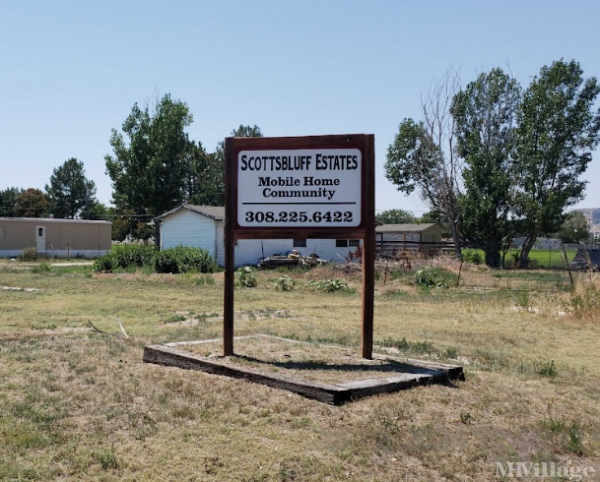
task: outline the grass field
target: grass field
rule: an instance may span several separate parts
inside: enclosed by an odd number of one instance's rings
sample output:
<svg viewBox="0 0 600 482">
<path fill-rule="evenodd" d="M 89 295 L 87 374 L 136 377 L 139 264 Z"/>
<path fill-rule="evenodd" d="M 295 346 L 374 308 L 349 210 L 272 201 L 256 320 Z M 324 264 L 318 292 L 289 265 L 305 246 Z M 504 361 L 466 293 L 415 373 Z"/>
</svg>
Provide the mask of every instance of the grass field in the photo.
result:
<svg viewBox="0 0 600 482">
<path fill-rule="evenodd" d="M 56 268 L 41 274 L 4 265 L 0 269 L 0 285 L 40 289 L 32 292 L 0 290 L 0 480 L 231 480 L 248 481 L 361 480 L 382 481 L 495 480 L 495 461 L 559 461 L 570 455 L 584 455 L 600 472 L 600 303 L 598 292 L 589 287 L 591 275 L 577 275 L 577 290 L 571 293 L 568 274 L 563 271 L 491 271 L 484 267 L 465 265 L 459 286 L 426 289 L 413 285 L 414 273 L 393 272 L 377 276 L 375 314 L 375 350 L 431 360 L 458 362 L 465 366 L 467 380 L 450 386 L 430 386 L 364 399 L 338 408 L 245 381 L 141 363 L 145 344 L 220 337 L 222 326 L 222 272 L 213 276 L 132 274 L 96 275 L 86 266 Z M 288 292 L 273 289 L 280 272 L 260 272 L 258 288 L 236 288 L 236 334 L 268 333 L 290 338 L 343 346 L 350 352 L 358 351 L 361 306 L 359 273 L 321 268 L 309 272 L 291 271 L 297 287 Z M 331 278 L 344 276 L 355 292 L 334 294 L 321 292 L 305 281 Z M 87 320 L 103 331 L 119 333 L 119 326 L 110 316 L 120 318 L 131 339 L 92 332 Z M 457 272 L 459 267 L 446 260 L 437 267 Z"/>
<path fill-rule="evenodd" d="M 542 268 L 566 269 L 566 263 L 562 250 L 556 249 L 531 249 L 529 256 L 530 260 L 534 261 L 537 268 Z M 513 256 L 520 254 L 520 250 L 516 249 L 510 249 L 506 256 L 507 263 L 513 262 Z M 577 251 L 573 249 L 566 250 L 567 258 L 569 262 L 573 261 Z M 472 249 L 463 250 L 463 254 L 470 251 L 477 251 L 480 255 L 483 263 L 485 259 L 485 252 L 480 249 L 476 250 Z"/>
</svg>

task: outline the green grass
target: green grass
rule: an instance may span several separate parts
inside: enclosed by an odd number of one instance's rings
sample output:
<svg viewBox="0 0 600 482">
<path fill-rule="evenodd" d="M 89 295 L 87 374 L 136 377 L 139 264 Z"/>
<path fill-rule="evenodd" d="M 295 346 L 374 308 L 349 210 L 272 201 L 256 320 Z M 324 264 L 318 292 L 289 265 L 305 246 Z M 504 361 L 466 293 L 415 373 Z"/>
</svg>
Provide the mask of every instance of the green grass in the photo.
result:
<svg viewBox="0 0 600 482">
<path fill-rule="evenodd" d="M 554 249 L 550 250 L 546 249 L 532 249 L 529 254 L 529 258 L 537 263 L 537 267 L 542 268 L 565 269 L 566 266 L 562 249 Z M 577 251 L 572 249 L 566 250 L 568 262 L 571 262 L 574 258 Z M 512 259 L 513 254 L 521 252 L 517 249 L 510 249 L 506 256 L 507 262 Z M 478 251 L 484 261 L 485 259 L 485 251 L 480 249 L 476 250 L 466 249 L 462 252 L 464 253 L 468 251 Z"/>
</svg>

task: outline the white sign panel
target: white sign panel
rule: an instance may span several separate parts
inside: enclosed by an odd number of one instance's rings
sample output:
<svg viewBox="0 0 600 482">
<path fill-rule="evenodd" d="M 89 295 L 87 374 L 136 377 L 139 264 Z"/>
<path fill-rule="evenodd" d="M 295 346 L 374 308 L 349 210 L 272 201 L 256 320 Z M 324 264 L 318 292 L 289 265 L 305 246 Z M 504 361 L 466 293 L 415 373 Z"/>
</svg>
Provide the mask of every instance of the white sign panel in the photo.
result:
<svg viewBox="0 0 600 482">
<path fill-rule="evenodd" d="M 298 149 L 294 150 L 246 150 L 238 153 L 238 223 L 240 227 L 279 227 L 283 228 L 300 227 L 316 228 L 321 227 L 358 227 L 361 223 L 361 196 L 362 158 L 361 151 L 357 149 Z"/>
</svg>

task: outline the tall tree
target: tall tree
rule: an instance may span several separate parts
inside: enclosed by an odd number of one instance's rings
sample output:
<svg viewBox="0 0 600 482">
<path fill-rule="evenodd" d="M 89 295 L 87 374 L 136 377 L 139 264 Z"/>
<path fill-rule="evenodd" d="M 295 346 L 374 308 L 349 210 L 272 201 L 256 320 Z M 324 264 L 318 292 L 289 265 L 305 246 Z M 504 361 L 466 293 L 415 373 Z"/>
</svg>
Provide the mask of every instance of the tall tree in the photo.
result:
<svg viewBox="0 0 600 482">
<path fill-rule="evenodd" d="M 582 70 L 578 62 L 560 60 L 542 68 L 539 75 L 535 77 L 524 93 L 518 112 L 518 130 L 517 161 L 514 169 L 516 182 L 515 213 L 525 238 L 520 261 L 521 267 L 527 267 L 529 253 L 540 233 L 557 232 L 564 220 L 564 209 L 582 199 L 586 183 L 581 177 L 592 158 L 592 152 L 599 142 L 600 111 L 594 111 L 594 104 L 600 91 L 600 86 L 595 78 L 584 79 Z"/>
<path fill-rule="evenodd" d="M 486 265 L 497 268 L 500 264 L 500 252 L 503 244 L 508 244 L 512 233 L 509 217 L 511 206 L 511 190 L 513 183 L 511 173 L 516 123 L 516 112 L 520 95 L 520 88 L 517 82 L 497 67 L 487 73 L 483 73 L 455 96 L 452 108 L 454 119 L 458 153 L 464 160 L 463 179 L 465 192 L 459 197 L 462 214 L 461 229 L 463 237 L 469 245 L 484 249 Z"/>
<path fill-rule="evenodd" d="M 85 173 L 84 164 L 75 158 L 70 158 L 57 168 L 55 168 L 50 178 L 50 184 L 45 186 L 46 192 L 52 204 L 52 212 L 56 218 L 74 218 L 81 213 L 82 217 L 87 218 L 87 213 L 86 209 L 92 206 L 95 202 L 96 187 L 94 182 L 86 178 Z"/>
<path fill-rule="evenodd" d="M 200 198 L 204 203 L 214 205 L 224 205 L 224 191 L 225 183 L 224 174 L 225 168 L 224 145 L 224 141 L 220 141 L 217 146 L 215 152 L 207 156 L 207 173 L 204 191 Z M 263 137 L 261 130 L 257 125 L 252 126 L 248 125 L 241 125 L 230 133 L 231 137 Z"/>
<path fill-rule="evenodd" d="M 393 142 L 388 149 L 385 171 L 387 179 L 395 185 L 399 191 L 410 194 L 416 190 L 429 205 L 431 210 L 443 215 L 448 219 L 454 243 L 457 258 L 462 259 L 460 229 L 459 231 L 460 208 L 458 201 L 461 185 L 461 162 L 454 145 L 454 120 L 450 112 L 451 103 L 458 89 L 459 83 L 458 75 L 449 71 L 441 81 L 431 89 L 426 99 L 422 101 L 423 120 L 419 122 L 406 118 L 401 124 Z"/>
<path fill-rule="evenodd" d="M 563 243 L 579 243 L 588 240 L 590 236 L 588 221 L 583 213 L 579 211 L 572 211 L 565 215 L 567 216 L 561 227 L 558 236 Z"/>
<path fill-rule="evenodd" d="M 192 123 L 193 118 L 186 103 L 174 99 L 168 94 L 156 101 L 152 111 L 148 104 L 142 109 L 136 103 L 122 126 L 122 132 L 129 138 L 127 142 L 122 134 L 113 129 L 110 141 L 114 154 L 105 156 L 107 174 L 111 179 L 113 187 L 113 200 L 119 212 L 132 212 L 138 215 L 149 215 L 156 216 L 173 208 L 184 201 L 187 166 L 184 157 L 189 142 L 185 128 Z M 139 228 L 135 223 L 128 223 L 131 235 Z"/>
<path fill-rule="evenodd" d="M 207 153 L 200 142 L 189 141 L 184 155 L 184 159 L 186 164 L 185 191 L 185 198 L 189 203 L 199 205 L 205 205 L 222 206 L 224 202 L 223 167 L 219 162 L 215 155 Z"/>
<path fill-rule="evenodd" d="M 413 223 L 418 222 L 412 212 L 407 211 L 400 209 L 390 209 L 382 212 L 376 215 L 376 220 L 381 223 L 386 224 L 398 224 Z"/>
<path fill-rule="evenodd" d="M 40 189 L 29 188 L 17 196 L 14 210 L 15 216 L 20 217 L 40 218 L 48 215 L 51 204 L 46 195 Z"/>
<path fill-rule="evenodd" d="M 15 217 L 15 208 L 17 201 L 18 196 L 23 193 L 23 189 L 13 187 L 0 191 L 0 217 Z"/>
</svg>

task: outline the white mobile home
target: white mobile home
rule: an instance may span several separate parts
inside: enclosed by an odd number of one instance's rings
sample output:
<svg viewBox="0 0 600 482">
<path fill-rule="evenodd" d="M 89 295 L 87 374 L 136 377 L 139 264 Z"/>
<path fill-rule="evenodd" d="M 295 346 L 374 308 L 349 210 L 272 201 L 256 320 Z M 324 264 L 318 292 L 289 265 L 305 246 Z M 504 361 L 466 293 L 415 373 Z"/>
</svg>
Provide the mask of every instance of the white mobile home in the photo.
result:
<svg viewBox="0 0 600 482">
<path fill-rule="evenodd" d="M 159 241 L 161 249 L 166 249 L 182 245 L 207 249 L 220 265 L 224 265 L 224 225 L 225 211 L 224 207 L 212 206 L 200 206 L 185 204 L 174 209 L 156 218 L 154 223 L 159 223 Z M 258 263 L 263 256 L 267 257 L 277 254 L 285 255 L 293 250 L 298 250 L 305 257 L 315 252 L 320 258 L 336 262 L 345 262 L 350 252 L 355 250 L 363 242 L 358 240 L 334 239 L 271 239 L 267 240 L 237 240 L 235 248 L 235 266 L 254 265 Z"/>
</svg>

